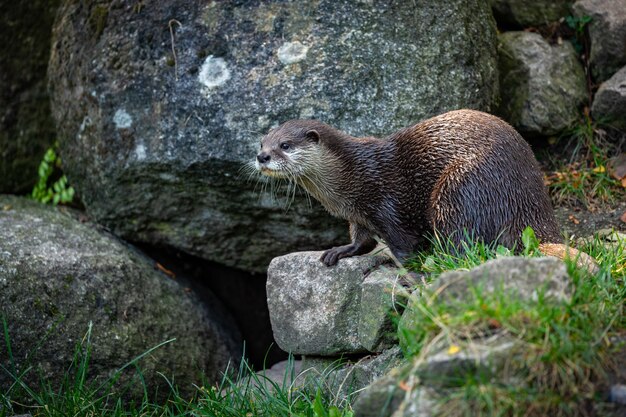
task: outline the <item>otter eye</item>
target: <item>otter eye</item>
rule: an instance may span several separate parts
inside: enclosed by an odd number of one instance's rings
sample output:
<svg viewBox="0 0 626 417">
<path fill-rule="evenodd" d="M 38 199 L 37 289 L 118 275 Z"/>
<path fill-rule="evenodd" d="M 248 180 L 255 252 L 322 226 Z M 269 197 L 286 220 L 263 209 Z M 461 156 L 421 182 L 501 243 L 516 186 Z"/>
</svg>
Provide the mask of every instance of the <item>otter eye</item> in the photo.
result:
<svg viewBox="0 0 626 417">
<path fill-rule="evenodd" d="M 288 143 L 285 142 L 280 144 L 280 148 L 283 150 L 287 150 L 291 148 L 290 147 L 289 143 Z"/>
</svg>

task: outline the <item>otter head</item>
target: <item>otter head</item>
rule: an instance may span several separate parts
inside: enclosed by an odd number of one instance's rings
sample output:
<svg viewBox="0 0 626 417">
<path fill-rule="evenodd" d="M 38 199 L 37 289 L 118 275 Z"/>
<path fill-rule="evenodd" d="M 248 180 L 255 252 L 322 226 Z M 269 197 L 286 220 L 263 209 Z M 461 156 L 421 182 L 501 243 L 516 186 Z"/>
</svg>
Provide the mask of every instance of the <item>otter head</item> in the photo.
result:
<svg viewBox="0 0 626 417">
<path fill-rule="evenodd" d="M 316 126 L 319 122 L 307 120 L 294 120 L 285 123 L 267 134 L 261 141 L 261 149 L 257 155 L 255 164 L 257 169 L 264 175 L 295 180 L 301 175 L 306 173 L 307 162 L 310 156 L 315 153 L 320 137 Z"/>
</svg>

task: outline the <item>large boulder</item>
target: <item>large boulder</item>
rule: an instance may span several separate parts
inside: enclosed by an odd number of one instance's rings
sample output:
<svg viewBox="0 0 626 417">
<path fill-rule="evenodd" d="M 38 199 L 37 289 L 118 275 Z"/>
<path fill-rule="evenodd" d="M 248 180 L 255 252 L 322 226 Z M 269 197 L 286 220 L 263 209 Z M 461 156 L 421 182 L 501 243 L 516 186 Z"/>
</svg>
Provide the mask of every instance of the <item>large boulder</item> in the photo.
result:
<svg viewBox="0 0 626 417">
<path fill-rule="evenodd" d="M 511 31 L 499 35 L 499 53 L 500 87 L 502 98 L 501 106 L 499 110 L 500 115 L 523 134 L 544 136 L 558 134 L 570 127 L 578 120 L 581 108 L 587 98 L 584 70 L 571 44 L 567 41 L 560 45 L 551 45 L 537 33 Z"/>
<path fill-rule="evenodd" d="M 345 0 L 244 2 L 233 0 L 215 2 L 172 0 L 145 4 L 131 0 L 88 2 L 64 1 L 55 25 L 49 76 L 65 171 L 93 217 L 127 239 L 171 246 L 204 258 L 250 271 L 263 271 L 273 256 L 297 250 L 334 245 L 347 233 L 316 204 L 311 211 L 305 198 L 298 195 L 286 214 L 284 207 L 292 195 L 281 195 L 277 202 L 259 194 L 239 173 L 243 165 L 255 157 L 260 137 L 279 123 L 291 118 L 317 118 L 355 135 L 385 135 L 434 114 L 463 107 L 493 110 L 498 96 L 495 26 L 488 3 L 478 0 L 440 0 L 407 5 L 401 0 L 368 4 Z"/>
<path fill-rule="evenodd" d="M 106 382 L 118 368 L 157 345 L 171 339 L 176 340 L 159 348 L 137 362 L 151 391 L 158 384 L 167 393 L 169 389 L 165 380 L 157 372 L 176 382 L 183 393 L 193 392 L 193 383 L 200 383 L 203 373 L 209 381 L 218 379 L 230 361 L 237 361 L 240 357 L 240 341 L 236 327 L 215 299 L 200 300 L 181 285 L 157 269 L 155 263 L 94 225 L 76 220 L 69 211 L 41 205 L 33 201 L 15 197 L 0 196 L 0 314 L 7 322 L 12 358 L 7 354 L 4 339 L 0 346 L 0 387 L 10 387 L 14 381 L 7 371 L 26 372 L 24 379 L 28 383 L 38 383 L 42 377 L 54 386 L 60 383 L 72 361 L 76 345 L 86 340 L 85 336 L 90 328 L 91 357 L 88 376 L 98 383 Z M 121 383 L 128 383 L 136 368 L 132 367 L 133 372 L 122 374 Z M 134 380 L 135 388 L 141 387 L 139 380 Z"/>
<path fill-rule="evenodd" d="M 626 129 L 626 66 L 625 66 L 601 85 L 596 94 L 591 108 L 594 119 L 603 123 L 609 124 L 622 129 Z"/>
<path fill-rule="evenodd" d="M 591 47 L 589 59 L 591 66 L 592 73 L 598 82 L 606 80 L 612 76 L 617 70 L 626 64 L 626 0 L 578 0 L 573 6 L 574 13 L 580 18 L 591 17 L 588 29 L 591 42 Z"/>
<path fill-rule="evenodd" d="M 0 193 L 23 193 L 31 190 L 37 179 L 37 169 L 47 147 L 51 146 L 55 137 L 55 128 L 50 112 L 49 97 L 47 93 L 46 71 L 50 52 L 50 35 L 55 14 L 60 0 L 31 0 L 33 1 L 0 2 Z"/>
</svg>

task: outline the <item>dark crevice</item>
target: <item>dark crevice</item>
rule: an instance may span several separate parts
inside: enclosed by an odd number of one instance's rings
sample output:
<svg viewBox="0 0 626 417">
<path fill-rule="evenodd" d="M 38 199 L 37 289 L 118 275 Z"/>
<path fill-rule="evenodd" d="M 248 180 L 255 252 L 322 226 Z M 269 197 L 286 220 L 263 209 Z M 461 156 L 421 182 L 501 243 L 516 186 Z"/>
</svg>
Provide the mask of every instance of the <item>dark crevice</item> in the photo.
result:
<svg viewBox="0 0 626 417">
<path fill-rule="evenodd" d="M 277 346 L 273 337 L 269 316 L 266 294 L 266 274 L 254 274 L 212 262 L 171 249 L 155 247 L 135 242 L 134 244 L 166 269 L 173 272 L 176 280 L 196 293 L 202 300 L 210 300 L 212 294 L 219 299 L 233 317 L 243 338 L 245 345 L 245 357 L 254 368 L 258 370 L 269 367 L 277 362 L 286 359 L 288 355 Z"/>
</svg>

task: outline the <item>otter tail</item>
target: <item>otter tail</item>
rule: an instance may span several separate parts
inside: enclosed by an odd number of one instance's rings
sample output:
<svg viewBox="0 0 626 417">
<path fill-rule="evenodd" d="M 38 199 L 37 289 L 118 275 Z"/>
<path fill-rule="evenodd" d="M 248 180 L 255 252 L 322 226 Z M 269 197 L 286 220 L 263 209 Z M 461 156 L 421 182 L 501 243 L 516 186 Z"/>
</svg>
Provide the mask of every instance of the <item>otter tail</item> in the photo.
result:
<svg viewBox="0 0 626 417">
<path fill-rule="evenodd" d="M 599 268 L 595 260 L 591 256 L 586 253 L 570 247 L 564 244 L 554 243 L 542 243 L 538 245 L 540 251 L 547 256 L 553 256 L 563 260 L 568 259 L 574 260 L 579 268 L 584 268 L 592 274 L 598 273 Z"/>
</svg>

